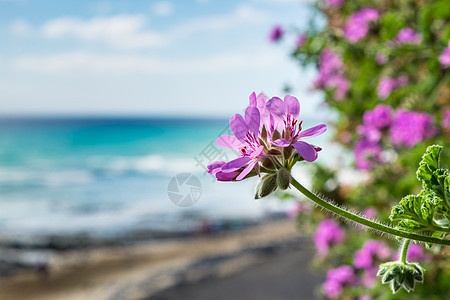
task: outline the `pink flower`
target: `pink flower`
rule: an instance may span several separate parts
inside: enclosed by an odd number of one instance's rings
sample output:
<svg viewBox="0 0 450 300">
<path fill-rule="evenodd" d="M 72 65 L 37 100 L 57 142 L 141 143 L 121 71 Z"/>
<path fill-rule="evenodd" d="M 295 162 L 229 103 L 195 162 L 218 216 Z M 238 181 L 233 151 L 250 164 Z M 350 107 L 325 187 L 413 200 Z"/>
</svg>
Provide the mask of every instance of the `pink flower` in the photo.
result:
<svg viewBox="0 0 450 300">
<path fill-rule="evenodd" d="M 422 40 L 422 36 L 414 31 L 413 29 L 409 27 L 405 27 L 398 32 L 397 35 L 391 43 L 390 41 L 390 45 L 394 45 L 407 44 L 407 43 L 412 44 L 419 44 Z"/>
<path fill-rule="evenodd" d="M 378 105 L 376 108 L 371 111 L 368 111 L 364 113 L 363 119 L 363 123 L 368 126 L 374 127 L 380 129 L 387 127 L 391 124 L 392 120 L 392 116 L 393 114 L 392 109 L 390 106 L 382 105 Z"/>
<path fill-rule="evenodd" d="M 450 130 L 450 109 L 448 109 L 444 111 L 442 120 L 441 121 L 441 127 L 446 129 L 449 130 Z"/>
<path fill-rule="evenodd" d="M 390 77 L 382 77 L 380 81 L 377 89 L 378 95 L 381 99 L 384 99 L 388 97 L 392 92 L 400 87 L 406 86 L 408 84 L 409 80 L 407 76 L 403 75 L 396 78 Z"/>
<path fill-rule="evenodd" d="M 284 136 L 273 141 L 272 144 L 278 147 L 283 147 L 283 148 L 292 146 L 306 161 L 311 162 L 316 160 L 318 156 L 316 147 L 302 140 L 311 138 L 322 134 L 327 130 L 327 126 L 324 123 L 302 131 L 301 123 L 298 119 L 300 110 L 300 105 L 298 101 L 295 97 L 286 94 L 284 101 L 277 97 L 273 97 L 268 101 L 266 106 L 268 110 L 273 118 L 270 128 L 268 132 L 275 130 L 279 132 L 284 132 Z"/>
<path fill-rule="evenodd" d="M 329 248 L 332 246 L 343 242 L 345 238 L 345 232 L 333 219 L 328 219 L 321 222 L 318 226 L 315 234 L 313 238 L 316 247 L 318 251 L 321 256 L 325 256 L 328 252 Z"/>
<path fill-rule="evenodd" d="M 366 36 L 369 30 L 369 22 L 377 20 L 379 16 L 379 12 L 374 9 L 370 8 L 365 8 L 355 13 L 349 17 L 344 28 L 344 36 L 352 43 L 354 43 Z"/>
<path fill-rule="evenodd" d="M 331 270 L 327 272 L 326 280 L 323 286 L 324 291 L 327 297 L 331 298 L 335 298 L 339 296 L 343 291 L 344 287 L 355 283 L 356 279 L 353 268 L 347 265 L 344 265 L 337 268 Z"/>
<path fill-rule="evenodd" d="M 375 266 L 375 259 L 382 260 L 386 259 L 391 256 L 391 249 L 382 242 L 377 241 L 373 240 L 369 240 L 364 243 L 362 248 L 355 253 L 354 259 L 353 263 L 356 268 L 361 269 L 369 269 Z"/>
<path fill-rule="evenodd" d="M 387 98 L 391 93 L 391 92 L 397 88 L 397 82 L 394 78 L 388 77 L 383 77 L 380 81 L 377 90 L 378 96 L 383 99 Z"/>
<path fill-rule="evenodd" d="M 314 88 L 335 88 L 334 96 L 336 100 L 340 101 L 346 97 L 348 90 L 350 86 L 349 82 L 343 74 L 343 63 L 342 59 L 339 55 L 334 53 L 331 49 L 324 48 L 321 52 L 319 63 L 319 76 L 314 82 Z"/>
<path fill-rule="evenodd" d="M 381 157 L 382 147 L 378 143 L 365 139 L 361 139 L 356 143 L 354 153 L 355 158 L 356 168 L 360 170 L 369 170 L 373 168 L 373 163 L 378 163 L 382 161 Z"/>
<path fill-rule="evenodd" d="M 442 67 L 446 68 L 450 67 L 450 40 L 446 49 L 445 47 L 442 53 L 439 57 L 439 61 L 442 66 Z"/>
<path fill-rule="evenodd" d="M 284 33 L 283 28 L 282 30 L 281 26 L 275 26 L 272 30 L 269 35 L 269 40 L 272 42 L 278 42 L 283 37 Z"/>
<path fill-rule="evenodd" d="M 387 62 L 387 58 L 385 54 L 379 53 L 377 54 L 375 59 L 378 64 L 381 65 L 385 64 Z"/>
<path fill-rule="evenodd" d="M 426 261 L 430 260 L 430 258 L 425 252 L 423 246 L 416 244 L 411 243 L 409 246 L 407 256 L 407 261 L 416 262 Z M 394 259 L 398 259 L 400 256 L 400 251 L 399 251 L 395 254 Z"/>
<path fill-rule="evenodd" d="M 249 105 L 245 111 L 244 117 L 239 114 L 234 115 L 230 120 L 230 128 L 234 135 L 225 134 L 219 137 L 216 142 L 221 147 L 233 149 L 239 149 L 239 157 L 228 162 L 218 161 L 212 163 L 208 165 L 208 173 L 215 174 L 218 181 L 238 181 L 243 179 L 260 173 L 260 165 L 269 155 L 269 149 L 277 147 L 288 147 L 292 146 L 300 155 L 305 160 L 311 162 L 318 158 L 317 152 L 322 149 L 301 140 L 321 135 L 327 128 L 325 124 L 318 125 L 312 128 L 302 131 L 301 124 L 298 120 L 300 109 L 300 105 L 298 101 L 295 97 L 288 95 L 285 96 L 284 101 L 279 98 L 274 97 L 268 101 L 266 97 L 262 94 L 258 95 L 252 93 L 249 98 Z"/>
<path fill-rule="evenodd" d="M 392 125 L 390 129 L 390 137 L 394 145 L 404 145 L 408 147 L 412 147 L 418 143 L 423 141 L 437 134 L 437 129 L 433 125 L 433 117 L 424 112 L 408 111 L 402 110 L 398 110 L 394 118 Z"/>
</svg>

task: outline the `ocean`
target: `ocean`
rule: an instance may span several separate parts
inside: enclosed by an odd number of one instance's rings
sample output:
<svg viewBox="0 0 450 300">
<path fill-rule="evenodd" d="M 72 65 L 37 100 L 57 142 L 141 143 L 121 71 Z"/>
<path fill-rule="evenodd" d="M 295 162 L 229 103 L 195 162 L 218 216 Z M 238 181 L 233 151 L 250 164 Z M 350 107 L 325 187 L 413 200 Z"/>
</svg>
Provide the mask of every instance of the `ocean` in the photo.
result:
<svg viewBox="0 0 450 300">
<path fill-rule="evenodd" d="M 218 183 L 204 169 L 209 162 L 220 157 L 230 159 L 234 156 L 231 150 L 225 150 L 216 146 L 215 141 L 220 134 L 228 131 L 228 120 L 157 118 L 90 118 L 0 118 L 0 239 L 19 240 L 39 236 L 86 234 L 93 236 L 108 236 L 141 230 L 176 231 L 190 231 L 206 220 L 225 219 L 245 219 L 256 220 L 271 214 L 281 213 L 289 209 L 289 203 L 282 203 L 274 198 L 253 200 L 256 178 L 236 183 Z M 182 207 L 171 200 L 168 192 L 174 188 L 168 184 L 183 173 L 197 178 L 200 185 L 196 190 L 195 199 L 190 207 Z M 311 141 L 316 144 L 326 143 L 326 134 Z M 305 129 L 320 122 L 304 121 Z M 185 185 L 180 187 L 179 194 L 190 193 Z"/>
</svg>

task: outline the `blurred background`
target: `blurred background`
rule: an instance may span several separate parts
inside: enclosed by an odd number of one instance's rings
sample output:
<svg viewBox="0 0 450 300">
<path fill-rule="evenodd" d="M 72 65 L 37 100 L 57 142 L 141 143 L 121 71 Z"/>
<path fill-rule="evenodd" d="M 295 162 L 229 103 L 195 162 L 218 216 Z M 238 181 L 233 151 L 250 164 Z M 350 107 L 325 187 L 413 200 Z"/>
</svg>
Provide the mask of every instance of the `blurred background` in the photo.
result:
<svg viewBox="0 0 450 300">
<path fill-rule="evenodd" d="M 253 91 L 282 97 L 290 85 L 296 87 L 295 95 L 300 99 L 303 119 L 308 128 L 321 122 L 330 113 L 317 109 L 321 99 L 320 94 L 309 92 L 310 82 L 316 72 L 313 67 L 299 70 L 286 53 L 291 48 L 281 45 L 274 47 L 270 32 L 279 21 L 304 28 L 312 17 L 312 8 L 300 1 L 255 0 L 239 1 L 190 0 L 186 1 L 90 1 L 0 0 L 0 231 L 0 283 L 3 299 L 143 299 L 181 282 L 196 282 L 202 279 L 240 271 L 235 261 L 244 266 L 266 261 L 275 250 L 303 247 L 289 262 L 298 262 L 291 271 L 294 279 L 305 275 L 309 244 L 300 243 L 293 221 L 284 222 L 287 213 L 295 207 L 294 202 L 273 199 L 253 200 L 255 179 L 232 185 L 217 182 L 205 171 L 206 165 L 224 155 L 230 159 L 235 155 L 215 146 L 215 140 L 228 129 L 229 117 L 244 110 Z M 169 181 L 180 173 L 192 174 L 200 181 L 201 193 L 194 206 L 184 207 L 174 204 L 168 197 Z M 189 249 L 186 238 L 215 238 L 220 245 L 209 250 L 210 242 L 199 240 Z M 285 275 L 273 273 L 273 267 L 267 267 L 268 279 L 252 279 L 259 285 Z M 228 297 L 214 287 L 205 287 L 205 291 Z M 173 299 L 201 299 L 194 294 L 188 298 L 173 293 Z M 316 140 L 316 144 L 325 144 L 328 138 L 324 135 Z M 298 34 L 291 34 L 284 37 L 295 42 Z M 269 222 L 275 225 L 262 229 L 254 229 Z M 298 285 L 283 286 L 295 293 Z M 193 267 L 193 263 L 204 264 L 204 268 Z M 239 237 L 225 235 L 240 231 Z M 231 282 L 223 288 L 240 286 Z M 199 275 L 185 273 L 199 269 Z M 314 286 L 309 285 L 311 297 Z"/>
<path fill-rule="evenodd" d="M 421 193 L 422 186 L 415 174 L 426 148 L 434 143 L 444 146 L 440 160 L 442 169 L 450 165 L 450 7 L 447 0 L 418 1 L 414 0 L 244 0 L 90 1 L 0 0 L 0 253 L 0 299 L 409 299 L 450 299 L 450 263 L 446 247 L 411 244 L 406 258 L 425 267 L 424 284 L 417 284 L 413 292 L 400 291 L 394 295 L 376 276 L 378 264 L 398 259 L 398 240 L 381 237 L 323 212 L 291 190 L 253 201 L 257 177 L 234 183 L 218 182 L 205 171 L 208 164 L 217 160 L 229 161 L 237 154 L 219 147 L 214 143 L 221 134 L 229 133 L 228 118 L 244 111 L 252 92 L 281 97 L 289 93 L 299 98 L 304 129 L 326 122 L 328 131 L 310 141 L 323 148 L 314 164 L 296 164 L 291 173 L 303 184 L 336 203 L 392 226 L 407 226 L 390 220 L 391 209 L 406 195 Z M 401 217 L 418 222 L 418 227 L 401 228 L 444 238 L 449 232 L 448 202 L 433 203 L 435 218 L 432 230 L 420 227 L 424 220 L 414 214 Z"/>
</svg>

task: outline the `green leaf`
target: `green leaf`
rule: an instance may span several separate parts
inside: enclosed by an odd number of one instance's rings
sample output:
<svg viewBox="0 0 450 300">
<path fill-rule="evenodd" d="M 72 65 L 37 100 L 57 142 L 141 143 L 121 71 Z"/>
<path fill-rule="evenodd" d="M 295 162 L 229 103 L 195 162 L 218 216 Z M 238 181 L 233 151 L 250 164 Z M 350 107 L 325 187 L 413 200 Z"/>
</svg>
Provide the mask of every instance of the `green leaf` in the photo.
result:
<svg viewBox="0 0 450 300">
<path fill-rule="evenodd" d="M 418 179 L 422 182 L 423 187 L 431 189 L 433 185 L 437 183 L 437 178 L 435 178 L 435 173 L 439 167 L 439 157 L 442 150 L 442 146 L 434 145 L 428 147 L 425 154 L 423 156 L 416 174 Z"/>
</svg>

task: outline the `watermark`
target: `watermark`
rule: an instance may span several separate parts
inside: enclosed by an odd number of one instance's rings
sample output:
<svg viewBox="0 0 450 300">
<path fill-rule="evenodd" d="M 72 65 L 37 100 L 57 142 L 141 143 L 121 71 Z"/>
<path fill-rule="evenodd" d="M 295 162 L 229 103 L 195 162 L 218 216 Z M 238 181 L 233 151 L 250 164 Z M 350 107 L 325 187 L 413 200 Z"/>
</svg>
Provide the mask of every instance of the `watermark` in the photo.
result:
<svg viewBox="0 0 450 300">
<path fill-rule="evenodd" d="M 167 190 L 168 196 L 172 203 L 180 207 L 188 207 L 192 206 L 199 201 L 202 193 L 202 188 L 200 180 L 197 177 L 190 173 L 180 173 L 173 177 L 169 181 Z"/>
<path fill-rule="evenodd" d="M 224 149 L 216 144 L 216 141 L 212 141 L 199 153 L 198 157 L 194 157 L 194 160 L 197 162 L 196 167 L 202 167 L 205 171 L 206 175 L 208 170 L 207 166 L 215 161 L 229 161 L 228 156 Z M 228 125 L 226 128 L 219 133 L 218 138 L 225 134 L 229 134 L 229 135 L 233 134 Z M 230 148 L 233 153 L 237 155 L 238 153 L 237 149 L 232 149 L 230 144 Z M 216 178 L 214 174 L 209 174 L 211 177 L 213 182 L 215 182 Z M 228 143 L 224 139 L 224 144 Z"/>
</svg>

